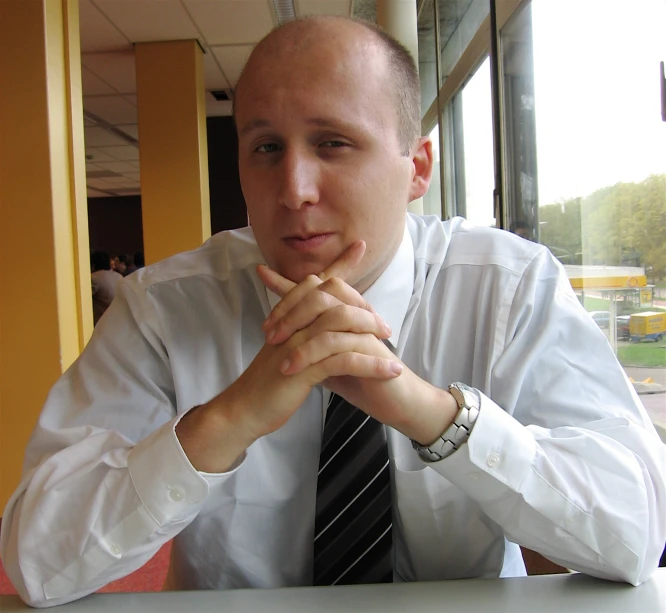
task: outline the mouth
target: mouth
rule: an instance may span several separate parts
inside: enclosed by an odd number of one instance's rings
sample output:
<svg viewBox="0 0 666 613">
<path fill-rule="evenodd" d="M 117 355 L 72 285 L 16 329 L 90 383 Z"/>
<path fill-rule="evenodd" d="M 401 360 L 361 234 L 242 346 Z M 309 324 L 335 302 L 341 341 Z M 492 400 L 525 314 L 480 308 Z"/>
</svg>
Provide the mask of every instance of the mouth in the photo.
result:
<svg viewBox="0 0 666 613">
<path fill-rule="evenodd" d="M 324 233 L 311 233 L 288 236 L 283 239 L 288 246 L 299 251 L 310 251 L 318 248 L 326 243 L 335 234 L 326 232 Z"/>
</svg>

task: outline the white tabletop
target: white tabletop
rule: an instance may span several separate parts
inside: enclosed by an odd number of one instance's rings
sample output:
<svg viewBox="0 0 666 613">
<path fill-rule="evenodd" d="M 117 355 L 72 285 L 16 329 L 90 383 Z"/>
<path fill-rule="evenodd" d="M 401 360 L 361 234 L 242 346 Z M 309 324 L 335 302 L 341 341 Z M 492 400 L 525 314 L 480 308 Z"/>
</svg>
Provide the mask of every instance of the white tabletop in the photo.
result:
<svg viewBox="0 0 666 613">
<path fill-rule="evenodd" d="M 578 574 L 504 579 L 496 579 L 321 588 L 288 588 L 273 590 L 243 590 L 112 594 L 95 594 L 76 602 L 53 609 L 56 613 L 114 613 L 118 611 L 168 613 L 194 611 L 200 613 L 422 613 L 441 611 L 445 613 L 465 612 L 516 613 L 530 612 L 545 613 L 625 613 L 632 612 L 649 613 L 666 611 L 666 567 L 657 571 L 649 581 L 638 587 L 599 580 Z M 16 596 L 0 596 L 0 612 L 11 613 L 29 610 Z"/>
</svg>

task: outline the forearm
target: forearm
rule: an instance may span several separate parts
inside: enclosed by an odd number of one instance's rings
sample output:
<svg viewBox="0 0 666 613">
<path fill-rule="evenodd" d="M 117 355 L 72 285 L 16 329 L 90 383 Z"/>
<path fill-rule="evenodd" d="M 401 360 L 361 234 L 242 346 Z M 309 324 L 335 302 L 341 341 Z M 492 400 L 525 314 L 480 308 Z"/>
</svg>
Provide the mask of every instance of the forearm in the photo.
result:
<svg viewBox="0 0 666 613">
<path fill-rule="evenodd" d="M 232 387 L 227 393 L 221 394 L 205 404 L 194 408 L 184 415 L 176 426 L 175 431 L 181 446 L 193 467 L 199 471 L 207 473 L 222 473 L 228 471 L 254 441 L 242 419 L 243 410 L 240 402 L 236 400 Z"/>
<path fill-rule="evenodd" d="M 208 483 L 181 460 L 172 420 L 134 447 L 117 433 L 97 430 L 82 438 L 85 428 L 68 430 L 67 436 L 80 438 L 32 469 L 10 501 L 3 519 L 2 542 L 2 557 L 7 572 L 22 598 L 33 606 L 52 606 L 79 598 L 139 568 L 166 542 L 177 534 L 196 516 L 208 493 Z M 38 438 L 44 447 L 48 446 L 47 434 Z M 177 495 L 169 496 L 176 483 L 179 489 Z"/>
<path fill-rule="evenodd" d="M 480 504 L 486 514 L 501 526 L 511 540 L 532 549 L 565 566 L 596 576 L 637 584 L 645 580 L 656 566 L 666 536 L 663 525 L 665 491 L 662 465 L 666 462 L 663 446 L 652 432 L 626 420 L 611 418 L 606 421 L 552 429 L 523 426 L 484 396 L 480 413 L 468 443 L 445 460 L 431 465 L 435 470 L 459 487 Z"/>
</svg>

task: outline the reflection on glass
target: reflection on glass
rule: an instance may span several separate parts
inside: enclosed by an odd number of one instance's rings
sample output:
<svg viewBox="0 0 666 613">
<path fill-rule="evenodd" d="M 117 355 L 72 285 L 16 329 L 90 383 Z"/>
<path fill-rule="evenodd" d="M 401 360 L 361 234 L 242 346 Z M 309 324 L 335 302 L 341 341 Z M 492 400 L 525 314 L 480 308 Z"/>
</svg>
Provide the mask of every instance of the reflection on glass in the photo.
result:
<svg viewBox="0 0 666 613">
<path fill-rule="evenodd" d="M 418 65 L 421 84 L 421 115 L 423 116 L 435 100 L 438 90 L 436 57 L 437 53 L 435 32 L 434 5 L 432 0 L 425 0 L 418 16 Z"/>
<path fill-rule="evenodd" d="M 442 83 L 444 82 L 460 59 L 463 53 L 489 13 L 490 3 L 486 0 L 438 0 L 441 55 Z"/>
<path fill-rule="evenodd" d="M 547 245 L 566 268 L 579 297 L 605 334 L 640 391 L 654 385 L 666 390 L 666 329 L 657 331 L 666 312 L 666 126 L 660 115 L 659 61 L 666 59 L 666 39 L 662 33 L 666 17 L 666 4 L 661 0 L 622 1 L 592 0 L 534 0 L 508 22 L 501 34 L 505 109 L 506 202 L 511 222 L 527 221 L 534 238 Z M 658 397 L 662 412 L 650 414 L 666 427 L 663 394 Z M 647 320 L 655 322 L 651 337 L 646 332 Z M 642 397 L 648 410 L 653 396 Z"/>
</svg>

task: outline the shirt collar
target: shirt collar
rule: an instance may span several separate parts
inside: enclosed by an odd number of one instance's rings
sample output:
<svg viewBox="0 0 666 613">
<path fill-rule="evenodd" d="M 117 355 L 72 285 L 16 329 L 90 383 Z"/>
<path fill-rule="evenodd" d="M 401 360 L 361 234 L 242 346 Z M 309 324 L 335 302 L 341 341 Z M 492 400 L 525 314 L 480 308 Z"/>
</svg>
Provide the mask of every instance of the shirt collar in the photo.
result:
<svg viewBox="0 0 666 613">
<path fill-rule="evenodd" d="M 403 239 L 396 253 L 386 269 L 373 284 L 363 295 L 365 299 L 391 327 L 392 335 L 387 341 L 396 349 L 402 326 L 410 303 L 414 282 L 414 251 L 412 239 L 406 225 L 405 227 Z M 275 307 L 280 300 L 279 296 L 266 288 L 267 295 L 271 310 Z"/>
</svg>

